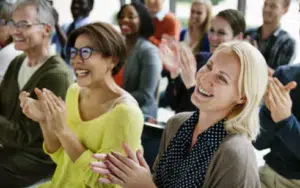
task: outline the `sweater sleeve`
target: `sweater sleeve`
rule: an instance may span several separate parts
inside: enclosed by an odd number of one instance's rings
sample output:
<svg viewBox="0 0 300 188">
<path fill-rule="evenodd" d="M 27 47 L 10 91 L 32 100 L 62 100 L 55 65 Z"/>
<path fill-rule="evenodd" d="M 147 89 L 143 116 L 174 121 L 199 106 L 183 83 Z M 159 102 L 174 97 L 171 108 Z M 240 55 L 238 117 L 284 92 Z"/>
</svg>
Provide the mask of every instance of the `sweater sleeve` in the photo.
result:
<svg viewBox="0 0 300 188">
<path fill-rule="evenodd" d="M 24 114 L 21 114 L 20 118 L 18 119 L 9 120 L 3 116 L 0 116 L 0 142 L 3 146 L 24 147 L 30 145 L 37 140 L 41 139 L 42 135 L 39 124 L 26 117 Z M 70 84 L 70 79 L 67 78 L 66 74 L 60 73 L 52 73 L 54 74 L 45 75 L 39 82 L 37 86 L 39 89 L 46 88 L 53 92 L 55 95 L 60 96 L 64 99 L 67 89 Z M 32 98 L 37 98 L 34 94 Z"/>
<path fill-rule="evenodd" d="M 140 78 L 139 85 L 138 89 L 130 93 L 138 102 L 140 106 L 144 106 L 155 93 L 160 79 L 160 75 L 162 68 L 162 66 L 158 54 L 157 50 L 155 46 L 153 46 L 153 48 L 142 49 L 138 57 L 139 59 L 139 63 L 141 63 L 142 64 L 140 72 Z"/>
<path fill-rule="evenodd" d="M 211 162 L 209 166 L 213 166 L 212 171 L 208 174 L 206 176 L 205 182 L 203 188 L 222 188 L 226 187 L 243 188 L 260 188 L 260 183 L 256 161 L 255 155 L 250 143 L 246 144 L 242 142 L 230 145 L 224 146 L 227 148 L 221 150 L 214 155 L 216 155 Z"/>
<path fill-rule="evenodd" d="M 278 129 L 278 130 L 276 133 L 276 134 L 282 141 L 291 152 L 300 160 L 300 154 L 299 145 L 297 141 L 300 140 L 300 123 L 294 115 L 292 115 L 286 119 L 279 122 L 275 125 Z"/>
<path fill-rule="evenodd" d="M 88 149 L 74 162 L 74 168 L 78 170 L 78 178 L 81 178 L 87 187 L 103 187 L 107 188 L 107 185 L 100 184 L 97 180 L 100 176 L 100 175 L 91 171 L 89 164 L 94 161 L 97 161 L 93 158 L 93 154 L 98 153 L 109 153 L 113 151 L 119 152 L 123 153 L 122 142 L 124 141 L 134 150 L 141 148 L 141 140 L 140 140 L 143 127 L 143 117 L 142 113 L 138 107 L 134 104 L 120 104 L 115 107 L 116 108 L 111 122 L 107 122 L 106 126 L 108 126 L 105 133 L 101 134 L 103 142 L 99 150 L 95 151 Z M 60 150 L 50 155 L 52 159 L 57 159 L 58 155 L 60 155 Z M 92 139 L 99 139 L 99 137 Z"/>
</svg>

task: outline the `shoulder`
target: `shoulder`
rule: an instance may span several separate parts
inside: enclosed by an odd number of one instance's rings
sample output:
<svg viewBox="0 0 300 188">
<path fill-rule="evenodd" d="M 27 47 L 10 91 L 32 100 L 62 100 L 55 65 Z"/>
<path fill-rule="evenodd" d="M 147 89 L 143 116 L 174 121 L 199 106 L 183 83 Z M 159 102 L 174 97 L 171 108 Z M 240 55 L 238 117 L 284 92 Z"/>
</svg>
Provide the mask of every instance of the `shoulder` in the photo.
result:
<svg viewBox="0 0 300 188">
<path fill-rule="evenodd" d="M 281 66 L 275 70 L 274 76 L 278 78 L 284 84 L 286 84 L 291 81 L 296 81 L 299 85 L 300 81 L 300 64 L 294 64 L 290 65 L 287 65 Z"/>
<path fill-rule="evenodd" d="M 44 66 L 44 70 L 43 70 L 45 74 L 63 74 L 69 76 L 73 76 L 71 75 L 71 71 L 70 69 L 66 63 L 60 56 L 56 55 L 52 56 L 46 61 Z"/>
<path fill-rule="evenodd" d="M 146 52 L 150 50 L 151 51 L 153 51 L 158 52 L 158 48 L 153 44 L 149 41 L 143 38 L 140 38 L 139 40 L 139 44 L 138 48 L 139 46 L 138 50 L 142 52 Z"/>
<path fill-rule="evenodd" d="M 248 163 L 255 164 L 256 166 L 256 159 L 253 147 L 251 142 L 247 137 L 246 135 L 240 134 L 233 134 L 235 135 L 230 135 L 226 136 L 219 148 L 219 152 L 225 162 L 235 161 L 237 163 L 244 166 Z"/>
<path fill-rule="evenodd" d="M 179 113 L 175 115 L 168 120 L 165 128 L 166 130 L 166 132 L 174 132 L 174 131 L 171 130 L 176 130 L 175 132 L 177 132 L 177 131 L 182 124 L 193 115 L 193 112 L 181 112 L 183 113 Z"/>
</svg>

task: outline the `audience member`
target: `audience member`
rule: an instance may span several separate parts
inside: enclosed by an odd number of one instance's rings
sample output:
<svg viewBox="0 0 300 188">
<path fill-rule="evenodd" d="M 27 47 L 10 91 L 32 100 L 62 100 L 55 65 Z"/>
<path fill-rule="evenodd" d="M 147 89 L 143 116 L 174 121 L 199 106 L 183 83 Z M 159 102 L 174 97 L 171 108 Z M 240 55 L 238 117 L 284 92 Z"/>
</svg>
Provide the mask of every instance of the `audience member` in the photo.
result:
<svg viewBox="0 0 300 188">
<path fill-rule="evenodd" d="M 69 50 L 68 53 L 71 64 L 77 76 L 77 83 L 71 86 L 68 90 L 66 98 L 66 104 L 58 97 L 50 91 L 46 89 L 42 91 L 36 90 L 39 97 L 37 101 L 26 96 L 26 92 L 21 94 L 22 107 L 26 115 L 40 123 L 43 132 L 44 142 L 44 151 L 49 154 L 57 166 L 53 177 L 51 181 L 41 185 L 41 188 L 64 187 L 70 187 L 74 188 L 89 187 L 91 188 L 98 187 L 97 181 L 99 175 L 90 171 L 89 165 L 93 160 L 93 153 L 108 153 L 112 151 L 122 151 L 121 146 L 122 141 L 128 142 L 131 148 L 137 149 L 141 147 L 141 136 L 143 125 L 143 117 L 137 103 L 134 98 L 115 83 L 113 77 L 120 70 L 124 63 L 126 56 L 126 46 L 120 34 L 108 24 L 104 23 L 94 23 L 79 28 L 73 31 L 69 37 L 67 44 Z M 101 185 L 101 187 L 116 187 L 112 185 Z"/>
<path fill-rule="evenodd" d="M 211 55 L 219 45 L 225 42 L 236 40 L 242 40 L 246 25 L 243 15 L 239 12 L 235 10 L 231 9 L 227 9 L 218 13 L 212 20 L 210 29 L 208 33 L 209 42 L 210 46 L 210 53 L 205 52 L 201 52 L 196 55 L 196 60 L 189 51 L 185 47 L 185 50 L 181 50 L 182 46 L 181 48 L 176 41 L 167 41 L 165 46 L 164 44 L 160 46 L 161 56 L 166 65 L 164 66 L 169 69 L 171 74 L 171 78 L 166 90 L 165 94 L 165 98 L 163 102 L 166 107 L 168 105 L 177 113 L 185 111 L 192 111 L 197 109 L 189 99 L 194 91 L 196 83 L 194 74 L 205 64 Z M 164 48 L 171 48 L 168 50 L 164 54 Z M 175 48 L 176 53 L 170 53 Z"/>
<path fill-rule="evenodd" d="M 165 0 L 145 0 L 145 4 L 153 18 L 154 29 L 154 33 L 149 39 L 151 42 L 157 46 L 160 44 L 163 35 L 165 34 L 173 37 L 178 40 L 179 39 L 180 31 L 180 23 L 177 19 L 174 14 L 170 12 L 163 7 Z"/>
<path fill-rule="evenodd" d="M 294 60 L 295 54 L 295 40 L 291 38 L 289 34 L 281 28 L 280 23 L 281 18 L 286 14 L 289 8 L 291 0 L 265 0 L 263 10 L 263 24 L 261 27 L 249 30 L 245 35 L 250 42 L 259 49 L 264 56 L 266 60 L 269 67 L 269 75 L 272 75 L 274 72 L 279 66 L 288 64 Z"/>
<path fill-rule="evenodd" d="M 122 33 L 125 37 L 128 56 L 124 69 L 124 78 L 123 88 L 131 94 L 137 101 L 146 118 L 148 116 L 156 118 L 157 114 L 157 109 L 158 107 L 156 98 L 162 65 L 160 59 L 157 47 L 152 44 L 146 39 L 154 33 L 154 27 L 151 21 L 151 17 L 146 8 L 141 4 L 133 2 L 133 3 L 125 5 L 119 10 L 118 17 L 119 25 Z"/>
<path fill-rule="evenodd" d="M 185 29 L 181 31 L 180 36 L 180 41 L 182 41 L 189 46 L 192 50 L 194 54 L 195 54 L 201 51 L 209 52 L 209 45 L 208 36 L 207 34 L 210 27 L 211 21 L 212 12 L 211 1 L 209 0 L 193 0 L 192 3 L 190 12 L 190 16 L 188 22 L 188 29 Z"/>
<path fill-rule="evenodd" d="M 269 148 L 271 151 L 264 157 L 266 164 L 260 168 L 260 179 L 262 188 L 296 188 L 300 187 L 300 152 L 298 143 L 300 139 L 299 131 L 300 133 L 300 112 L 299 108 L 300 102 L 299 96 L 300 92 L 299 86 L 295 90 L 296 84 L 300 84 L 300 64 L 295 65 L 286 65 L 278 68 L 273 76 L 276 78 L 270 78 L 268 90 L 265 96 L 265 105 L 261 108 L 260 115 L 260 120 L 262 128 L 261 133 L 254 144 L 255 147 L 260 150 Z"/>
<path fill-rule="evenodd" d="M 19 51 L 14 48 L 13 40 L 9 32 L 9 28 L 7 25 L 8 21 L 10 20 L 13 7 L 14 6 L 4 0 L 0 2 L 0 63 L 0 84 L 2 80 L 10 62 L 18 55 L 20 55 L 23 51 Z"/>
<path fill-rule="evenodd" d="M 57 18 L 57 21 L 55 25 L 56 31 L 53 36 L 52 41 L 56 46 L 56 53 L 62 55 L 63 58 L 67 60 L 64 48 L 67 41 L 67 36 L 74 30 L 91 22 L 89 20 L 89 15 L 92 10 L 93 10 L 94 0 L 72 0 L 71 7 L 71 12 L 73 17 L 73 21 L 74 22 L 65 24 L 61 27 L 59 27 L 58 20 Z M 57 13 L 54 8 L 54 13 L 56 14 Z"/>
<path fill-rule="evenodd" d="M 267 87 L 268 78 L 267 65 L 261 53 L 247 42 L 236 41 L 223 44 L 217 48 L 207 64 L 198 71 L 196 78 L 196 88 L 191 98 L 192 102 L 199 108 L 196 112 L 189 112 L 177 114 L 169 120 L 163 134 L 160 151 L 155 166 L 154 181 L 140 151 L 135 153 L 125 145 L 126 157 L 115 152 L 105 155 L 96 155 L 95 158 L 105 161 L 92 163 L 92 170 L 107 176 L 99 181 L 105 183 L 116 183 L 126 188 L 143 187 L 213 187 L 217 188 L 236 187 L 259 188 L 260 186 L 255 154 L 250 140 L 255 139 L 259 131 L 259 106 Z"/>
<path fill-rule="evenodd" d="M 10 64 L 5 74 L 0 87 L 0 143 L 3 147 L 0 148 L 0 174 L 1 178 L 0 187 L 24 187 L 32 184 L 44 178 L 51 176 L 55 168 L 54 164 L 48 156 L 43 153 L 42 146 L 43 139 L 40 126 L 36 123 L 24 115 L 20 106 L 19 95 L 21 91 L 28 91 L 27 95 L 33 98 L 37 97 L 34 92 L 34 88 L 46 88 L 62 98 L 65 96 L 67 89 L 72 81 L 72 75 L 63 60 L 58 56 L 54 56 L 50 54 L 50 39 L 54 25 L 54 20 L 51 6 L 43 0 L 19 0 L 14 9 L 12 15 L 12 19 L 8 24 L 14 43 L 15 48 L 25 53 L 16 57 Z"/>
</svg>

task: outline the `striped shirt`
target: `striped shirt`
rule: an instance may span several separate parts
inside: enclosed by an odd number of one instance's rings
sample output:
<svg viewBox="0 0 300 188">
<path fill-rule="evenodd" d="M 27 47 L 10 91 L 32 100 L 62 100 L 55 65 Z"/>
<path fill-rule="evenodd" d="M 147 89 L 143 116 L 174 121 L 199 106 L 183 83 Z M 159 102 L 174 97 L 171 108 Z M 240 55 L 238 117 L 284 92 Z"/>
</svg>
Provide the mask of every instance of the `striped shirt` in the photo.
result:
<svg viewBox="0 0 300 188">
<path fill-rule="evenodd" d="M 258 47 L 260 51 L 263 55 L 265 58 L 267 63 L 270 68 L 275 69 L 281 65 L 285 65 L 290 63 L 294 60 L 295 56 L 295 40 L 291 38 L 291 37 L 287 32 L 280 28 L 280 27 L 276 30 L 266 39 L 262 39 L 261 36 L 262 27 L 258 27 L 260 28 L 250 30 L 244 35 L 246 36 L 250 35 L 251 39 L 257 41 Z"/>
</svg>

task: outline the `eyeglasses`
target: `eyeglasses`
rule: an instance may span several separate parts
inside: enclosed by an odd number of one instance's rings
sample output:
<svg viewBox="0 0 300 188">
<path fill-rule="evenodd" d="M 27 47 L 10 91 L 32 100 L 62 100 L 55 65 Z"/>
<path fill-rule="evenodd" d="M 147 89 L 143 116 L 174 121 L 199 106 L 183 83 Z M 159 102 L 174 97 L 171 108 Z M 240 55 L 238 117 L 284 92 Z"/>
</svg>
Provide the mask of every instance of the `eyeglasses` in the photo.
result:
<svg viewBox="0 0 300 188">
<path fill-rule="evenodd" d="M 27 29 L 35 25 L 46 25 L 43 23 L 31 23 L 33 24 L 28 23 L 25 19 L 24 21 L 20 21 L 16 23 L 13 21 L 8 21 L 7 24 L 10 28 L 15 28 L 23 30 Z"/>
<path fill-rule="evenodd" d="M 78 52 L 79 52 L 81 59 L 85 60 L 89 58 L 91 57 L 89 56 L 91 56 L 93 52 L 100 52 L 99 50 L 95 50 L 91 48 L 87 47 L 83 47 L 79 49 L 78 49 L 74 47 L 70 47 L 69 50 L 69 57 L 70 59 L 74 59 L 77 56 Z"/>
</svg>

